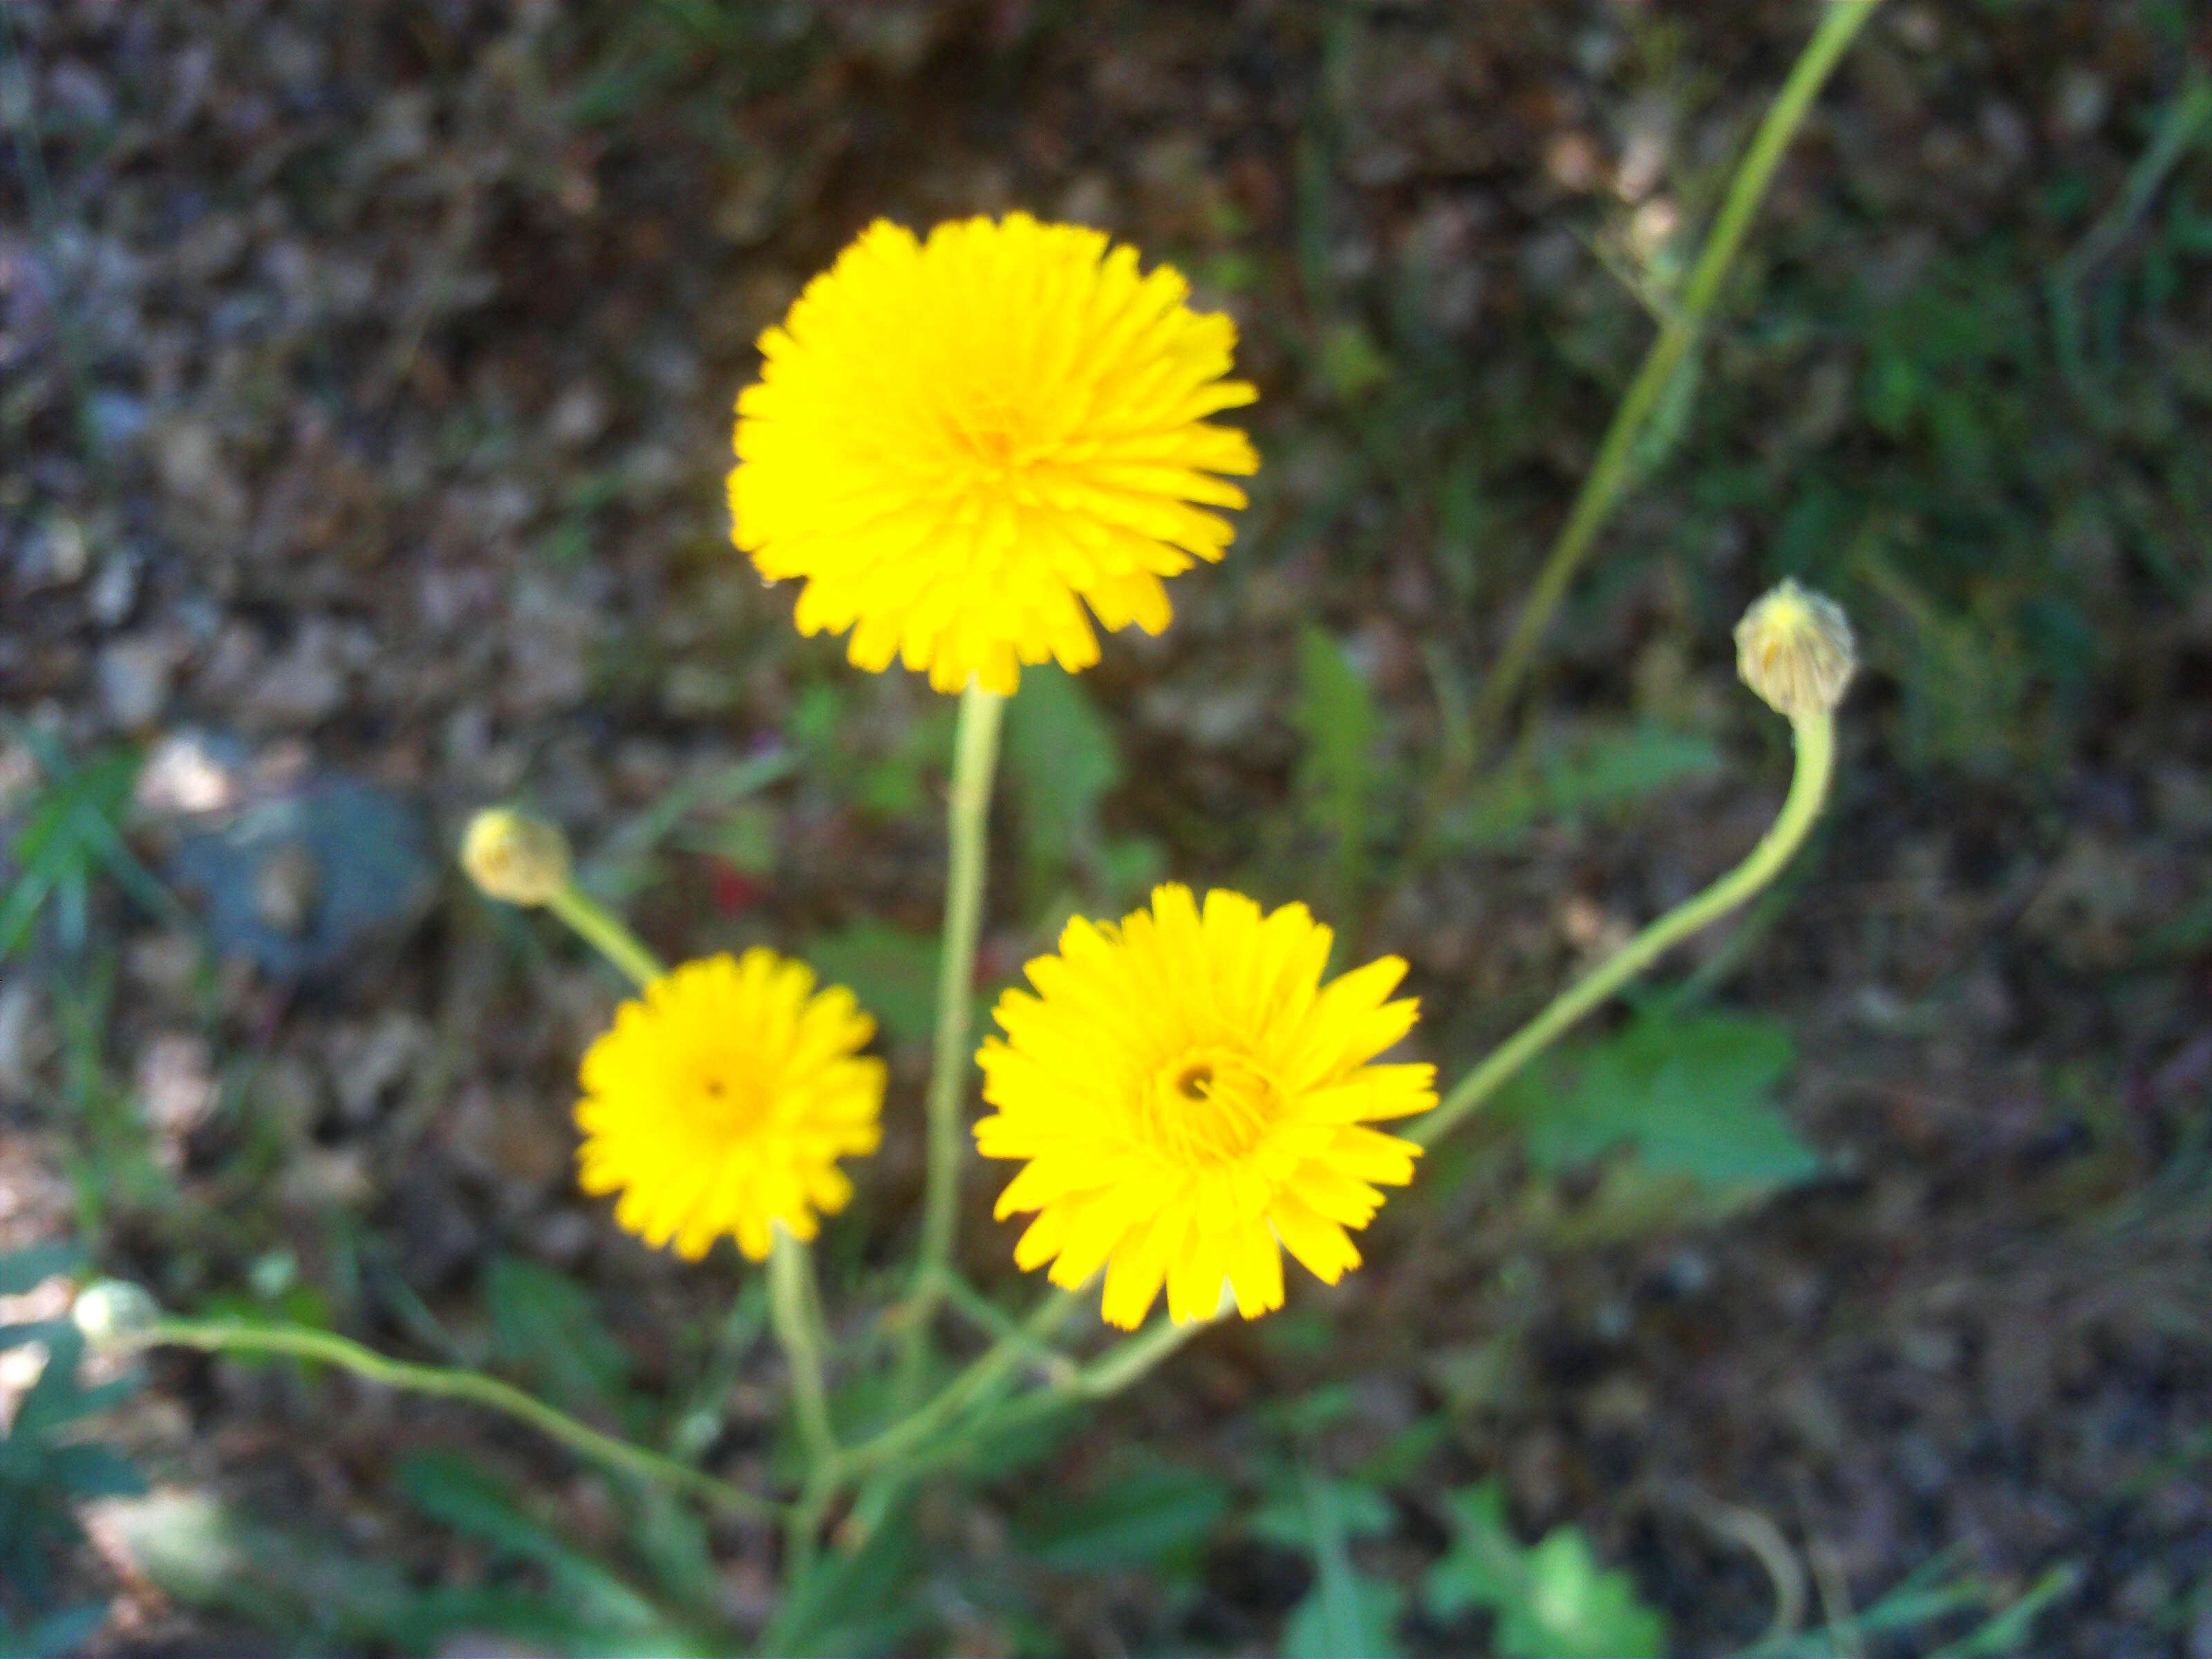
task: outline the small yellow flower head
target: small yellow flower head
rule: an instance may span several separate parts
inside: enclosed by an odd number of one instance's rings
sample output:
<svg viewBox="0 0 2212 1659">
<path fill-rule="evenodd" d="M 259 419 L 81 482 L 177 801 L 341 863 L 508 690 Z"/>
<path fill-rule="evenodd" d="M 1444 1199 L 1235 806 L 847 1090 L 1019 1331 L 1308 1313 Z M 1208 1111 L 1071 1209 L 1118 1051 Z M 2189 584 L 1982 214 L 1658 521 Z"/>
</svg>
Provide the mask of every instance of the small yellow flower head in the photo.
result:
<svg viewBox="0 0 2212 1659">
<path fill-rule="evenodd" d="M 565 837 L 557 827 L 511 809 L 501 808 L 478 811 L 468 824 L 460 854 L 460 863 L 473 883 L 488 896 L 519 905 L 538 906 L 548 902 L 568 884 L 571 873 L 570 851 Z"/>
<path fill-rule="evenodd" d="M 804 633 L 852 631 L 848 655 L 857 666 L 881 672 L 896 658 L 948 693 L 969 683 L 1011 695 L 1023 665 L 1053 659 L 1072 672 L 1095 663 L 1099 651 L 1085 606 L 1109 630 L 1133 623 L 1157 634 L 1172 614 L 1161 578 L 1222 556 L 1234 531 L 1212 507 L 1242 507 L 1243 491 L 1216 475 L 1255 472 L 1258 458 L 1244 434 L 1206 418 L 1255 398 L 1250 385 L 1229 380 L 1236 330 L 1228 317 L 1189 310 L 1186 281 L 1165 265 L 1140 275 L 1137 252 L 1094 231 L 1016 215 L 939 224 L 925 241 L 887 221 L 871 225 L 762 337 L 763 377 L 739 397 L 730 492 L 735 541 L 767 579 L 804 578 L 795 619 Z"/>
<path fill-rule="evenodd" d="M 1751 606 L 1735 629 L 1739 674 L 1747 685 L 1771 707 L 1794 720 L 1838 708 L 1856 667 L 1855 643 L 1847 616 L 1834 601 L 1786 579 Z"/>
<path fill-rule="evenodd" d="M 1227 1284 L 1247 1319 L 1284 1303 L 1282 1249 L 1330 1284 L 1361 1260 L 1345 1229 L 1364 1227 L 1383 1200 L 1373 1183 L 1405 1184 L 1420 1148 L 1364 1125 L 1415 1114 L 1436 1103 L 1431 1065 L 1368 1063 L 1407 1033 L 1418 1015 L 1413 1000 L 1389 1000 L 1406 963 L 1389 957 L 1321 984 L 1333 935 L 1297 903 L 1265 914 L 1250 898 L 1216 890 L 1199 906 L 1188 887 L 1166 884 L 1118 926 L 1073 920 L 1061 935 L 1059 954 L 1033 960 L 1025 970 L 1036 994 L 1010 988 L 994 1012 L 1006 1036 L 987 1038 L 979 1056 L 992 1115 L 975 1127 L 984 1156 L 1029 1161 L 997 1200 L 997 1216 L 1039 1212 L 1016 1248 L 1018 1265 L 1029 1270 L 1051 1261 L 1053 1283 L 1073 1289 L 1104 1266 L 1103 1317 L 1134 1329 L 1165 1284 L 1170 1314 L 1179 1323 L 1213 1316 Z"/>
<path fill-rule="evenodd" d="M 840 1211 L 854 1190 L 836 1160 L 876 1150 L 886 1071 L 882 1060 L 858 1054 L 876 1029 L 845 987 L 815 989 L 815 974 L 805 964 L 757 947 L 738 959 L 725 954 L 679 965 L 618 1009 L 615 1023 L 585 1054 L 576 1121 L 585 1137 L 578 1153 L 580 1186 L 595 1195 L 619 1191 L 616 1220 L 657 1248 L 671 1243 L 689 1261 L 702 1258 L 715 1238 L 729 1233 L 754 1261 L 769 1256 L 775 1222 L 803 1241 L 817 1236 L 817 1214 Z"/>
</svg>

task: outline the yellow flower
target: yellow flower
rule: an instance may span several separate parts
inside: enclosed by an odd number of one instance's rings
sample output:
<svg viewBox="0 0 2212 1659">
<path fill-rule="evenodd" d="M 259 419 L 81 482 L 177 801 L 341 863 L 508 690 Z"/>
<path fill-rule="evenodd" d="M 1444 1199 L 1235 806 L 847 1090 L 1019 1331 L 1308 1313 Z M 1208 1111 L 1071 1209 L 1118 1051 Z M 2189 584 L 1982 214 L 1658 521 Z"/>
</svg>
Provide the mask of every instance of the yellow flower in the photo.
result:
<svg viewBox="0 0 2212 1659">
<path fill-rule="evenodd" d="M 680 965 L 618 1008 L 614 1025 L 592 1045 L 582 1061 L 576 1121 L 586 1137 L 578 1152 L 580 1186 L 596 1195 L 617 1191 L 617 1221 L 657 1248 L 671 1242 L 685 1259 L 698 1260 L 726 1232 L 755 1261 L 769 1255 L 774 1222 L 802 1240 L 817 1235 L 816 1212 L 834 1213 L 849 1200 L 853 1187 L 835 1160 L 877 1148 L 886 1069 L 879 1060 L 856 1053 L 873 1036 L 874 1024 L 842 986 L 815 991 L 815 973 L 805 964 L 757 947 L 738 960 L 726 954 Z"/>
<path fill-rule="evenodd" d="M 1012 215 L 939 224 L 925 241 L 885 221 L 870 226 L 761 337 L 763 378 L 739 397 L 730 489 L 734 538 L 766 579 L 805 578 L 795 619 L 804 633 L 851 630 L 851 661 L 878 672 L 897 657 L 942 691 L 959 691 L 973 676 L 988 690 L 1013 693 L 1021 665 L 1054 659 L 1072 672 L 1098 659 L 1085 605 L 1109 630 L 1133 623 L 1157 634 L 1172 614 L 1160 578 L 1221 556 L 1234 531 L 1211 507 L 1243 507 L 1244 493 L 1214 474 L 1254 472 L 1258 459 L 1244 434 L 1205 418 L 1255 398 L 1250 385 L 1228 380 L 1236 330 L 1228 317 L 1188 309 L 1188 283 L 1169 266 L 1140 276 L 1136 252 L 1094 231 Z"/>
<path fill-rule="evenodd" d="M 1059 954 L 1033 960 L 1025 970 L 1036 994 L 1010 988 L 994 1012 L 1006 1039 L 987 1038 L 979 1056 L 993 1115 L 975 1127 L 984 1156 L 1030 1161 L 999 1197 L 997 1215 L 1038 1211 L 1015 1252 L 1024 1270 L 1053 1261 L 1052 1282 L 1073 1289 L 1104 1265 L 1103 1317 L 1118 1327 L 1135 1328 L 1165 1283 L 1170 1314 L 1179 1323 L 1214 1315 L 1226 1280 L 1247 1319 L 1282 1305 L 1281 1247 L 1330 1284 L 1361 1260 L 1345 1229 L 1364 1227 L 1383 1200 L 1371 1182 L 1407 1183 L 1419 1148 L 1364 1125 L 1419 1112 L 1435 1103 L 1432 1066 L 1367 1063 L 1406 1035 L 1417 1018 L 1413 1000 L 1388 1000 L 1406 965 L 1389 957 L 1321 984 L 1333 935 L 1297 903 L 1266 914 L 1249 897 L 1210 891 L 1201 911 L 1187 887 L 1166 884 L 1117 927 L 1074 919 L 1061 934 Z"/>
</svg>

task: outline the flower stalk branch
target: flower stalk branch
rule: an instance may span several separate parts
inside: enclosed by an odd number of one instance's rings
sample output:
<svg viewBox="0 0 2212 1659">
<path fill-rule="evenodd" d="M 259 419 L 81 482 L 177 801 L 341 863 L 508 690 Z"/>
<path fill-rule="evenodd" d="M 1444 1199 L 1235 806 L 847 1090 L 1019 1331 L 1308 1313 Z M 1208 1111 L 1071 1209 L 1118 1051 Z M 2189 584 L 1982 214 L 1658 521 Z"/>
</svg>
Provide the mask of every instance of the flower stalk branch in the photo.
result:
<svg viewBox="0 0 2212 1659">
<path fill-rule="evenodd" d="M 1048 1344 L 1077 1305 L 1080 1291 L 1058 1291 L 1045 1297 L 1018 1329 L 1008 1332 L 966 1367 L 926 1404 L 908 1413 L 870 1439 L 847 1449 L 841 1461 L 843 1473 L 858 1474 L 892 1463 L 957 1421 L 969 1407 L 989 1395 L 1024 1359 L 1034 1360 L 1038 1348 Z"/>
<path fill-rule="evenodd" d="M 810 1460 L 810 1484 L 836 1463 L 840 1451 L 830 1414 L 826 1380 L 826 1340 L 809 1249 L 779 1222 L 775 1224 L 769 1264 L 769 1300 L 772 1323 L 789 1367 L 794 1408 Z"/>
<path fill-rule="evenodd" d="M 428 1395 L 465 1399 L 522 1420 L 590 1461 L 636 1477 L 661 1483 L 731 1514 L 754 1520 L 781 1520 L 785 1507 L 655 1452 L 599 1431 L 500 1380 L 475 1371 L 395 1360 L 331 1333 L 305 1328 L 164 1317 L 134 1335 L 137 1346 L 178 1346 L 204 1352 L 284 1356 L 329 1364 L 385 1386 Z"/>
<path fill-rule="evenodd" d="M 1601 447 L 1501 653 L 1478 693 L 1471 717 L 1475 761 L 1498 730 L 1533 663 L 1537 649 L 1583 559 L 1633 481 L 1638 447 L 1684 361 L 1695 349 L 1776 170 L 1810 108 L 1851 41 L 1876 10 L 1881 0 L 1825 0 L 1820 24 L 1765 116 L 1731 181 L 1718 216 L 1678 301 L 1667 317 L 1601 441 Z"/>
<path fill-rule="evenodd" d="M 545 907 L 595 949 L 610 963 L 642 989 L 665 973 L 663 964 L 619 919 L 571 879 L 546 899 Z"/>
<path fill-rule="evenodd" d="M 1635 936 L 1620 951 L 1560 994 L 1462 1079 L 1431 1111 L 1406 1131 L 1407 1137 L 1426 1147 L 1434 1146 L 1566 1030 L 1653 963 L 1667 950 L 1751 899 L 1784 868 L 1803 843 L 1821 811 L 1834 764 L 1834 716 L 1824 707 L 1793 716 L 1796 762 L 1791 787 L 1779 815 L 1746 860 L 1702 891 L 1662 915 Z"/>
<path fill-rule="evenodd" d="M 948 806 L 949 871 L 938 982 L 932 1078 L 927 1108 L 927 1166 L 921 1245 L 911 1297 L 904 1311 L 903 1342 L 894 1398 L 909 1403 L 919 1395 L 930 1351 L 933 1322 L 942 1300 L 956 1233 L 963 1134 L 963 1108 L 972 1073 L 973 977 L 984 896 L 989 809 L 1006 699 L 971 682 L 961 696 Z"/>
</svg>

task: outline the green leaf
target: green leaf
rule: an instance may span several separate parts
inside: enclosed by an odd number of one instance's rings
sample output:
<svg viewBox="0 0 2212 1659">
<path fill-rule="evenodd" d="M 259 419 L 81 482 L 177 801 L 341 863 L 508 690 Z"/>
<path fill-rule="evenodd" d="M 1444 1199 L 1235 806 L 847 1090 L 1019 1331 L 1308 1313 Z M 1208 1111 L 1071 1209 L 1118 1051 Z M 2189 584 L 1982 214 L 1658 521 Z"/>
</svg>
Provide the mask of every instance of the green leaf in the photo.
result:
<svg viewBox="0 0 2212 1659">
<path fill-rule="evenodd" d="M 805 954 L 825 983 L 842 983 L 854 991 L 864 1011 L 876 1017 L 887 1036 L 902 1042 L 927 1042 L 933 1029 L 939 954 L 938 940 L 872 921 L 863 921 L 838 933 L 820 936 L 811 942 Z"/>
<path fill-rule="evenodd" d="M 724 1583 L 712 1555 L 706 1520 L 698 1510 L 663 1487 L 641 1482 L 631 1494 L 633 1512 L 629 1534 L 632 1548 L 650 1573 L 654 1587 L 674 1602 L 710 1619 L 717 1616 Z"/>
<path fill-rule="evenodd" d="M 1423 1585 L 1424 1605 L 1438 1618 L 1452 1619 L 1473 1608 L 1495 1608 L 1519 1591 L 1522 1552 L 1506 1522 L 1503 1488 L 1492 1480 L 1448 1494 L 1443 1502 L 1453 1540 L 1449 1551 L 1431 1566 Z"/>
<path fill-rule="evenodd" d="M 1869 362 L 1861 392 L 1861 406 L 1869 423 L 1887 438 L 1900 439 L 1908 432 L 1914 415 L 1926 394 L 1926 386 L 1918 367 L 1911 357 L 1893 349 L 1878 352 Z"/>
<path fill-rule="evenodd" d="M 1583 1044 L 1515 1086 L 1501 1109 L 1522 1127 L 1530 1160 L 1541 1171 L 1559 1174 L 1626 1145 L 1654 1172 L 1681 1174 L 1717 1187 L 1778 1187 L 1804 1180 L 1819 1172 L 1820 1159 L 1771 1099 L 1771 1090 L 1791 1065 L 1794 1050 L 1786 1029 L 1775 1021 L 1726 1012 L 1678 1018 L 1643 1017 L 1615 1036 Z"/>
<path fill-rule="evenodd" d="M 1334 1582 L 1318 1582 L 1292 1611 L 1285 1626 L 1282 1650 L 1285 1659 L 1393 1659 L 1403 1650 L 1395 1634 L 1408 1599 L 1405 1590 L 1395 1583 L 1352 1568 Z"/>
<path fill-rule="evenodd" d="M 49 1240 L 0 1255 L 0 1295 L 20 1295 L 27 1292 L 52 1276 L 77 1271 L 85 1262 L 82 1247 L 67 1240 Z"/>
<path fill-rule="evenodd" d="M 1285 1627 L 1285 1649 L 1289 1659 L 1395 1659 L 1395 1632 L 1407 1598 L 1398 1585 L 1362 1573 L 1351 1560 L 1347 1544 L 1357 1536 L 1382 1536 L 1392 1530 L 1396 1518 L 1386 1497 L 1370 1486 L 1325 1477 L 1308 1466 L 1279 1487 L 1276 1504 L 1255 1518 L 1254 1530 L 1312 1553 L 1317 1580 Z"/>
<path fill-rule="evenodd" d="M 1311 822 L 1334 842 L 1341 897 L 1350 898 L 1362 879 L 1370 832 L 1370 804 L 1376 776 L 1373 755 L 1381 726 L 1372 694 L 1334 636 L 1310 623 L 1301 629 L 1298 644 L 1300 694 L 1297 720 L 1307 740 L 1307 750 L 1300 767 L 1300 791 Z"/>
<path fill-rule="evenodd" d="M 615 1630 L 660 1632 L 668 1627 L 659 1609 L 615 1571 L 567 1541 L 521 1509 L 513 1493 L 473 1463 L 453 1454 L 424 1453 L 407 1457 L 398 1470 L 398 1484 L 410 1499 L 431 1519 L 483 1541 L 498 1552 L 539 1567 L 583 1620 Z"/>
<path fill-rule="evenodd" d="M 849 765 L 840 765 L 832 776 L 853 776 L 852 799 L 860 810 L 883 820 L 907 819 L 921 810 L 927 795 L 926 777 L 948 766 L 954 743 L 956 716 L 949 699 L 938 699 L 928 713 L 902 726 L 889 752 L 860 768 L 855 775 Z"/>
<path fill-rule="evenodd" d="M 1388 381 L 1392 374 L 1392 366 L 1364 325 L 1357 320 L 1345 320 L 1330 326 L 1320 343 L 1319 363 L 1322 377 L 1333 394 L 1342 402 L 1357 402 Z"/>
<path fill-rule="evenodd" d="M 1040 898 L 1078 866 L 1095 859 L 1102 838 L 1097 819 L 1100 803 L 1122 781 L 1121 763 L 1111 730 L 1072 676 L 1050 663 L 1024 669 L 1019 691 L 1006 711 L 1006 755 L 1017 794 L 1024 866 L 1033 900 Z"/>
<path fill-rule="evenodd" d="M 1601 1568 L 1580 1528 L 1567 1525 L 1555 1529 L 1533 1549 L 1522 1549 L 1506 1521 L 1503 1491 L 1494 1480 L 1449 1494 L 1444 1504 L 1453 1536 L 1451 1548 L 1431 1568 L 1423 1585 L 1423 1601 L 1431 1613 L 1447 1620 L 1479 1608 L 1496 1614 L 1495 1650 L 1508 1659 L 1656 1659 L 1665 1651 L 1664 1617 L 1643 1601 L 1628 1574 Z"/>
<path fill-rule="evenodd" d="M 1247 1525 L 1255 1534 L 1286 1547 L 1302 1551 L 1316 1551 L 1323 1540 L 1317 1532 L 1316 1504 L 1328 1506 L 1322 1521 L 1333 1521 L 1343 1538 L 1385 1537 L 1396 1525 L 1396 1513 L 1386 1494 L 1368 1482 L 1316 1476 L 1285 1481 L 1252 1515 Z"/>
<path fill-rule="evenodd" d="M 2046 1571 L 2027 1592 L 1960 1641 L 1942 1650 L 1936 1659 L 1984 1659 L 2033 1650 L 2033 1632 L 2045 1611 L 2053 1603 L 2068 1598 L 2079 1588 L 2084 1575 L 2081 1568 L 2073 1561 L 2063 1561 Z"/>
<path fill-rule="evenodd" d="M 1564 1526 L 1553 1531 L 1528 1557 L 1528 1583 L 1525 1600 L 1502 1610 L 1497 1640 L 1501 1654 L 1538 1659 L 1658 1659 L 1664 1650 L 1665 1626 L 1662 1615 L 1643 1602 L 1632 1579 L 1623 1571 L 1601 1570 L 1581 1530 Z"/>
<path fill-rule="evenodd" d="M 46 1459 L 46 1478 L 54 1486 L 78 1498 L 137 1495 L 145 1490 L 144 1481 L 130 1461 L 106 1446 L 95 1443 L 83 1443 L 53 1449 Z"/>
<path fill-rule="evenodd" d="M 103 1509 L 103 1529 L 135 1567 L 168 1595 L 190 1606 L 222 1611 L 282 1638 L 287 1650 L 428 1652 L 443 1649 L 451 1632 L 503 1632 L 527 1644 L 530 1651 L 611 1652 L 624 1644 L 623 1633 L 584 1627 L 570 1610 L 549 1599 L 482 1589 L 417 1590 L 387 1563 L 347 1554 L 299 1527 L 264 1528 L 233 1515 L 204 1492 L 164 1488 L 143 1498 L 111 1500 Z"/>
<path fill-rule="evenodd" d="M 1230 1492 L 1219 1480 L 1206 1472 L 1146 1458 L 1071 1504 L 1061 1501 L 1030 1518 L 1016 1534 L 1024 1552 L 1045 1566 L 1063 1570 L 1099 1571 L 1157 1565 L 1167 1560 L 1187 1565 L 1230 1507 Z"/>
<path fill-rule="evenodd" d="M 93 1602 L 64 1608 L 49 1614 L 27 1628 L 20 1629 L 0 1615 L 0 1659 L 45 1659 L 45 1656 L 78 1652 L 106 1620 L 109 1609 L 106 1602 Z"/>
<path fill-rule="evenodd" d="M 1717 771 L 1723 761 L 1711 738 L 1649 722 L 1626 726 L 1599 727 L 1522 758 L 1486 782 L 1449 816 L 1440 831 L 1445 844 L 1466 851 L 1509 843 L 1534 822 L 1636 802 L 1671 786 Z"/>
<path fill-rule="evenodd" d="M 915 1568 L 912 1520 L 902 1508 L 884 1517 L 854 1550 L 830 1550 L 797 1583 L 788 1587 L 776 1614 L 759 1639 L 757 1650 L 799 1658 L 889 1650 L 897 1647 L 923 1617 L 921 1599 L 910 1593 Z"/>
<path fill-rule="evenodd" d="M 481 1291 L 496 1355 L 558 1402 L 570 1407 L 623 1406 L 630 1357 L 608 1329 L 589 1291 L 544 1265 L 505 1254 L 493 1256 L 483 1271 Z"/>
</svg>

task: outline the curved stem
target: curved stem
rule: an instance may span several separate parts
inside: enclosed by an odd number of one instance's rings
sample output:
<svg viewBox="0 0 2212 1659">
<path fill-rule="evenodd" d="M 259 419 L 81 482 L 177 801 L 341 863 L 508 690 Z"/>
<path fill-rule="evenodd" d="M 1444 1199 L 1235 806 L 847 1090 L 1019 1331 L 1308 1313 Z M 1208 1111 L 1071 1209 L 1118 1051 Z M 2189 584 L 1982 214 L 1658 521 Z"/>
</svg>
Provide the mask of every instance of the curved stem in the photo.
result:
<svg viewBox="0 0 2212 1659">
<path fill-rule="evenodd" d="M 547 901 L 546 907 L 642 989 L 667 971 L 658 959 L 619 919 L 572 881 Z"/>
<path fill-rule="evenodd" d="M 1505 714 L 1577 568 L 1630 484 L 1637 447 L 1683 360 L 1694 349 L 1776 168 L 1814 100 L 1847 46 L 1881 3 L 1881 0 L 1823 0 L 1821 21 L 1769 111 L 1732 179 L 1723 205 L 1674 309 L 1669 313 L 1615 414 L 1591 467 L 1501 653 L 1480 689 L 1471 715 L 1476 742 L 1485 745 Z"/>
<path fill-rule="evenodd" d="M 899 1458 L 949 1425 L 977 1401 L 984 1397 L 1018 1364 L 1034 1357 L 1036 1348 L 1047 1341 L 1075 1309 L 1082 1291 L 1062 1290 L 1045 1298 L 1018 1329 L 1004 1334 L 927 1402 L 871 1438 L 845 1450 L 841 1462 L 845 1474 L 860 1472 Z"/>
<path fill-rule="evenodd" d="M 808 1248 L 779 1223 L 774 1226 L 769 1273 L 771 1318 L 788 1364 L 795 1412 L 807 1450 L 810 1468 L 809 1487 L 834 1470 L 840 1452 L 829 1411 L 825 1368 L 825 1343 Z"/>
<path fill-rule="evenodd" d="M 937 993 L 933 1069 L 927 1109 L 927 1168 L 921 1245 L 912 1292 L 903 1314 L 904 1333 L 894 1400 L 908 1403 L 920 1393 L 930 1347 L 933 1322 L 944 1292 L 943 1270 L 950 1264 L 955 1238 L 963 1149 L 963 1107 L 973 1065 L 971 1037 L 974 965 L 981 920 L 990 802 L 1005 699 L 971 683 L 962 695 L 948 805 L 949 870 Z"/>
<path fill-rule="evenodd" d="M 1565 1030 L 1647 967 L 1668 948 L 1745 902 L 1779 873 L 1802 843 L 1820 813 L 1833 766 L 1834 720 L 1825 710 L 1794 721 L 1796 763 L 1791 787 L 1779 815 L 1746 860 L 1701 892 L 1665 914 L 1634 937 L 1620 951 L 1562 994 L 1461 1080 L 1435 1109 L 1407 1129 L 1406 1137 L 1425 1146 L 1434 1145 Z"/>
<path fill-rule="evenodd" d="M 283 1355 L 331 1364 L 388 1387 L 425 1394 L 465 1399 L 523 1420 L 587 1459 L 644 1479 L 655 1480 L 747 1518 L 771 1521 L 781 1518 L 785 1507 L 641 1447 L 602 1433 L 503 1382 L 477 1372 L 394 1360 L 334 1334 L 300 1327 L 255 1326 L 182 1319 L 163 1319 L 150 1328 L 142 1340 L 147 1344 L 179 1346 L 206 1352 L 233 1352 Z"/>
<path fill-rule="evenodd" d="M 902 1463 L 901 1473 L 907 1479 L 964 1461 L 1011 1433 L 1080 1403 L 1108 1398 L 1139 1381 L 1216 1321 L 1200 1321 L 1178 1326 L 1164 1318 L 1149 1329 L 1119 1344 L 1090 1364 L 1010 1401 L 951 1437 L 924 1448 Z"/>
<path fill-rule="evenodd" d="M 1067 1388 L 1078 1397 L 1088 1400 L 1106 1398 L 1131 1385 L 1218 1320 L 1218 1316 L 1178 1324 L 1164 1317 L 1147 1330 L 1124 1340 L 1092 1363 L 1080 1369 Z"/>
</svg>

